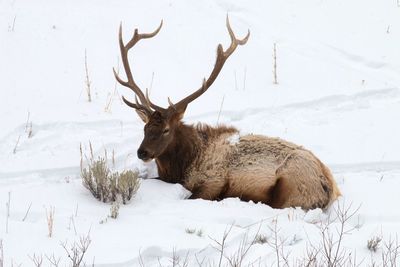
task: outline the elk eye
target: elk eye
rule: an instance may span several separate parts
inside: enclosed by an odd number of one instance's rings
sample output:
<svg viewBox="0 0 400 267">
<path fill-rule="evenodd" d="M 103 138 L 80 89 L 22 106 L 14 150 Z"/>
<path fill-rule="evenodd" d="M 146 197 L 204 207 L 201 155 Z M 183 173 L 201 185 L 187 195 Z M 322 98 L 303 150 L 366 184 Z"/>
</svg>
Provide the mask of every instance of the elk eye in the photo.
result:
<svg viewBox="0 0 400 267">
<path fill-rule="evenodd" d="M 164 136 L 165 135 L 169 133 L 169 129 L 167 128 L 166 127 L 163 131 Z"/>
</svg>

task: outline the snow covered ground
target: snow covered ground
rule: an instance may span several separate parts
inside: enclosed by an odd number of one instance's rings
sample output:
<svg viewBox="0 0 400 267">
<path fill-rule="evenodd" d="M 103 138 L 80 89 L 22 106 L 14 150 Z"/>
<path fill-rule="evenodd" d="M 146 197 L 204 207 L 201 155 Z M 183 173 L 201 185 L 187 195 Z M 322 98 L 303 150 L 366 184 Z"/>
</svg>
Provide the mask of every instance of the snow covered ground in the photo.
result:
<svg viewBox="0 0 400 267">
<path fill-rule="evenodd" d="M 229 230 L 223 260 L 231 259 L 243 243 L 247 246 L 255 235 L 267 237 L 268 242 L 254 244 L 244 258 L 242 266 L 277 266 L 276 251 L 272 245 L 275 236 L 292 263 L 306 254 L 307 249 L 321 241 L 321 226 L 334 217 L 334 209 L 305 211 L 298 209 L 275 210 L 265 205 L 228 199 L 218 202 L 185 199 L 189 193 L 180 186 L 144 178 L 136 197 L 127 205 L 121 206 L 119 218 L 109 219 L 110 204 L 99 203 L 82 185 L 79 174 L 79 144 L 86 149 L 90 140 L 97 156 L 115 150 L 117 169 L 139 169 L 144 177 L 155 175 L 154 164 L 142 164 L 136 157 L 136 150 L 141 141 L 143 125 L 135 113 L 120 101 L 121 94 L 133 100 L 132 92 L 116 85 L 111 69 L 120 65 L 117 37 L 118 24 L 122 21 L 126 39 L 137 26 L 142 32 L 153 31 L 163 18 L 165 24 L 158 36 L 137 46 L 130 57 L 136 82 L 143 88 L 150 88 L 152 100 L 161 105 L 167 105 L 167 96 L 176 101 L 195 90 L 212 68 L 217 43 L 227 46 L 229 39 L 224 23 L 227 12 L 237 36 L 243 36 L 249 28 L 251 33 L 248 44 L 239 48 L 226 64 L 216 82 L 208 92 L 189 106 L 184 120 L 189 123 L 199 122 L 232 124 L 245 133 L 257 133 L 280 137 L 304 146 L 311 150 L 332 169 L 343 196 L 333 207 L 351 207 L 356 213 L 346 224 L 346 229 L 355 228 L 343 238 L 342 246 L 363 266 L 380 261 L 385 242 L 395 239 L 400 232 L 400 193 L 400 5 L 394 0 L 374 0 L 198 1 L 99 1 L 0 0 L 0 239 L 3 246 L 4 266 L 34 266 L 32 258 L 42 256 L 45 267 L 50 265 L 45 256 L 59 258 L 61 267 L 70 262 L 60 243 L 74 244 L 83 236 L 90 236 L 91 242 L 84 260 L 97 266 L 139 266 L 141 261 L 147 266 L 171 266 L 179 256 L 182 265 L 187 255 L 190 266 L 214 264 L 218 266 L 220 255 L 218 244 Z M 94 101 L 87 102 L 85 90 L 85 50 Z M 55 208 L 53 237 L 48 237 L 46 212 Z M 375 254 L 367 249 L 367 241 L 376 236 L 384 238 Z M 277 85 L 273 84 L 273 45 L 277 47 Z M 335 239 L 340 222 L 335 219 L 330 228 Z M 27 121 L 32 124 L 32 136 L 28 138 Z M 10 213 L 7 217 L 7 204 L 10 199 Z"/>
</svg>

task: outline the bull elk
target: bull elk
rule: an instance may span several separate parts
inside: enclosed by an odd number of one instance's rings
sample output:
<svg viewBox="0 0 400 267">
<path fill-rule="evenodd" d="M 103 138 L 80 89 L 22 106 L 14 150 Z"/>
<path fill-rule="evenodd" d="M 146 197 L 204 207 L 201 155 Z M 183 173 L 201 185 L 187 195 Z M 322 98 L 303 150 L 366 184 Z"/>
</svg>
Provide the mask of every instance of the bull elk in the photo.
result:
<svg viewBox="0 0 400 267">
<path fill-rule="evenodd" d="M 235 127 L 219 126 L 214 127 L 204 124 L 188 125 L 181 121 L 188 105 L 208 90 L 219 74 L 226 61 L 239 45 L 245 45 L 249 37 L 250 30 L 243 39 L 237 39 L 231 27 L 227 16 L 226 24 L 230 37 L 231 43 L 228 49 L 224 50 L 221 44 L 218 45 L 215 65 L 208 79 L 204 79 L 200 88 L 178 102 L 174 103 L 168 98 L 169 107 L 163 108 L 153 103 L 149 98 L 147 91 L 145 95 L 134 80 L 128 59 L 128 51 L 141 40 L 152 38 L 161 30 L 162 22 L 153 33 L 139 33 L 136 28 L 132 37 L 125 45 L 122 38 L 122 24 L 119 29 L 119 43 L 121 56 L 127 80 L 121 79 L 114 69 L 114 76 L 120 84 L 131 89 L 135 94 L 135 102 L 131 102 L 123 97 L 123 101 L 130 107 L 134 109 L 145 124 L 144 129 L 144 138 L 137 152 L 138 158 L 146 162 L 155 159 L 160 180 L 170 183 L 179 183 L 193 193 L 190 198 L 195 199 L 218 200 L 230 197 L 237 197 L 245 201 L 262 202 L 274 208 L 280 208 L 300 206 L 304 209 L 325 208 L 341 194 L 330 171 L 312 152 L 302 147 L 278 138 L 250 134 L 239 137 L 239 132 Z M 237 140 L 233 141 L 235 135 Z"/>
</svg>

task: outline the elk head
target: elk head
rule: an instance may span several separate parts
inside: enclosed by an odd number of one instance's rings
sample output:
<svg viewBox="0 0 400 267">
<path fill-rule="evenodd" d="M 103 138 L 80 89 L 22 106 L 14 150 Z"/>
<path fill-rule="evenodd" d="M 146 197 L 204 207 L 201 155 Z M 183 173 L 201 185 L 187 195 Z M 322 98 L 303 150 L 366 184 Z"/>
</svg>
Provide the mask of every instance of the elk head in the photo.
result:
<svg viewBox="0 0 400 267">
<path fill-rule="evenodd" d="M 148 39 L 153 37 L 160 31 L 163 21 L 153 33 L 140 33 L 135 29 L 133 36 L 129 42 L 125 45 L 122 39 L 122 25 L 120 25 L 119 32 L 119 43 L 121 56 L 127 79 L 127 81 L 122 80 L 113 68 L 115 77 L 120 84 L 131 89 L 135 94 L 135 103 L 129 101 L 124 97 L 122 97 L 124 102 L 130 107 L 134 109 L 145 124 L 144 131 L 144 138 L 137 152 L 139 158 L 146 161 L 156 158 L 163 154 L 171 142 L 173 142 L 177 128 L 182 125 L 181 120 L 189 103 L 193 101 L 205 92 L 214 82 L 228 57 L 234 52 L 238 45 L 244 45 L 249 38 L 250 30 L 242 40 L 236 38 L 230 25 L 228 15 L 226 19 L 226 24 L 231 40 L 230 47 L 224 51 L 221 44 L 218 45 L 216 61 L 214 67 L 208 79 L 204 79 L 201 87 L 191 94 L 174 104 L 168 97 L 169 108 L 163 108 L 151 102 L 148 96 L 147 89 L 145 95 L 134 81 L 128 59 L 128 52 L 136 43 L 142 39 Z"/>
</svg>

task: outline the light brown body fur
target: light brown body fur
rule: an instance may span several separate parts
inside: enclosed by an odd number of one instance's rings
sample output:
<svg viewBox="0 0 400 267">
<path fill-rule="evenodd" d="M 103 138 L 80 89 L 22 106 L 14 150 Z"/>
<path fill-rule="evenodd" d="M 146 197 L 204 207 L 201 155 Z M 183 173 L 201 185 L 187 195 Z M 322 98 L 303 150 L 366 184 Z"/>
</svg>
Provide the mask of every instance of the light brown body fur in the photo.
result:
<svg viewBox="0 0 400 267">
<path fill-rule="evenodd" d="M 187 177 L 181 182 L 187 189 L 193 192 L 192 198 L 198 198 L 214 200 L 230 197 L 237 197 L 246 201 L 262 202 L 276 208 L 294 207 L 298 206 L 305 209 L 318 208 L 325 208 L 341 194 L 328 168 L 309 151 L 299 146 L 281 139 L 257 135 L 249 135 L 241 136 L 237 142 L 230 140 L 231 136 L 239 134 L 234 128 L 213 128 L 206 126 L 200 126 L 195 129 L 201 137 L 206 132 L 210 133 L 214 131 L 219 134 L 206 139 L 200 138 L 202 144 L 196 158 L 186 172 Z"/>
</svg>

